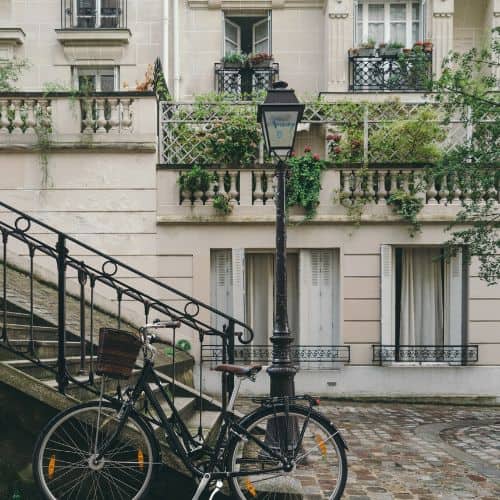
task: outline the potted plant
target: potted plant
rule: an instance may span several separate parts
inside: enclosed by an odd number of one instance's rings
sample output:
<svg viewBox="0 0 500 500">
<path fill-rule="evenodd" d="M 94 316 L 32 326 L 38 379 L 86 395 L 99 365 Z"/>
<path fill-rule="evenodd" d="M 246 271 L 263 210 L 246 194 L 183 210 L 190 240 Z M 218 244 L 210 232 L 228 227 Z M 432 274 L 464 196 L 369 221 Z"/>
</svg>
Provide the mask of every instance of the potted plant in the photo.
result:
<svg viewBox="0 0 500 500">
<path fill-rule="evenodd" d="M 432 52 L 433 44 L 430 40 L 425 40 L 423 43 L 423 50 L 426 52 Z"/>
<path fill-rule="evenodd" d="M 414 43 L 413 48 L 414 51 L 423 51 L 424 46 L 424 42 L 420 41 L 418 41 Z"/>
<path fill-rule="evenodd" d="M 269 67 L 273 60 L 273 55 L 265 52 L 261 52 L 252 54 L 248 58 L 248 62 L 250 66 L 255 68 L 262 67 Z"/>
<path fill-rule="evenodd" d="M 223 57 L 221 61 L 225 68 L 241 68 L 247 64 L 248 56 L 239 52 L 233 52 Z"/>
<path fill-rule="evenodd" d="M 376 49 L 375 48 L 375 44 L 376 44 L 375 40 L 370 38 L 367 42 L 360 44 L 358 51 L 360 57 L 368 57 L 375 56 Z"/>
<path fill-rule="evenodd" d="M 382 56 L 396 56 L 401 53 L 404 47 L 403 43 L 397 42 L 390 42 L 386 44 L 380 44 L 379 49 L 379 54 Z"/>
</svg>

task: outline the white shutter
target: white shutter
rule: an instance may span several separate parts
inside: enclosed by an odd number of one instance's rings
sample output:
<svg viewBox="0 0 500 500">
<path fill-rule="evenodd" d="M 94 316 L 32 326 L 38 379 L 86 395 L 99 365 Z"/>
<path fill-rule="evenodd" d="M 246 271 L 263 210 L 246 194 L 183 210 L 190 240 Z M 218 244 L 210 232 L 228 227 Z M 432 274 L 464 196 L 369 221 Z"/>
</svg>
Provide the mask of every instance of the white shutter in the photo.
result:
<svg viewBox="0 0 500 500">
<path fill-rule="evenodd" d="M 462 345 L 462 254 L 460 249 L 456 255 L 451 257 L 446 263 L 445 282 L 444 323 L 444 341 L 445 345 Z"/>
<path fill-rule="evenodd" d="M 241 29 L 239 25 L 226 18 L 225 19 L 225 25 L 224 23 L 225 31 L 225 35 L 224 54 L 228 55 L 235 52 L 240 52 L 241 46 Z"/>
<path fill-rule="evenodd" d="M 394 323 L 395 313 L 394 296 L 393 289 L 394 291 L 393 254 L 393 248 L 389 245 L 381 245 L 381 333 L 381 344 L 386 345 L 393 345 L 395 341 L 395 327 Z"/>
<path fill-rule="evenodd" d="M 231 250 L 214 250 L 211 255 L 211 280 L 212 284 L 211 289 L 211 305 L 216 308 L 229 315 L 233 315 L 233 306 L 232 299 L 233 295 L 232 276 L 232 267 Z M 221 331 L 227 321 L 215 314 L 212 317 L 212 325 Z"/>
<path fill-rule="evenodd" d="M 240 321 L 245 322 L 245 250 L 241 248 L 232 248 L 232 284 L 233 294 L 232 298 L 233 302 L 233 316 Z"/>
<path fill-rule="evenodd" d="M 264 52 L 269 53 L 270 51 L 270 17 L 264 19 L 253 24 L 253 45 L 252 45 L 254 53 Z"/>
</svg>

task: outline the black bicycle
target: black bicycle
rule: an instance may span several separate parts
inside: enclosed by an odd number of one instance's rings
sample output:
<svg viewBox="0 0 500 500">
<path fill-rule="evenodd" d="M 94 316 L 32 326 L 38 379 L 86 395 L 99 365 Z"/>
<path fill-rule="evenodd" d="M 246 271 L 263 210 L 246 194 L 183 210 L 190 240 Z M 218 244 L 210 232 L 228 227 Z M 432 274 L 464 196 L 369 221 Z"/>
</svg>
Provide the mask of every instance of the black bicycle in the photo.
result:
<svg viewBox="0 0 500 500">
<path fill-rule="evenodd" d="M 240 499 L 268 498 L 337 499 L 342 496 L 347 477 L 346 445 L 334 424 L 314 408 L 319 402 L 310 396 L 254 399 L 260 407 L 240 419 L 232 412 L 242 379 L 254 380 L 262 366 L 218 365 L 215 370 L 234 374 L 237 380 L 228 405 L 222 411 L 219 431 L 211 444 L 198 436 L 192 436 L 176 409 L 171 397 L 154 371 L 155 343 L 169 343 L 157 333 L 151 334 L 150 329 L 177 327 L 176 322 L 158 322 L 147 325 L 139 331 L 144 358 L 143 366 L 136 384 L 127 388 L 120 399 L 104 400 L 103 395 L 103 381 L 100 400 L 77 405 L 56 415 L 47 425 L 38 438 L 33 455 L 33 470 L 36 483 L 46 499 L 77 500 L 89 499 L 102 500 L 136 500 L 145 498 L 155 475 L 155 470 L 161 462 L 159 435 L 199 483 L 192 500 L 198 500 L 206 488 L 213 488 L 211 499 L 223 488 L 223 481 L 228 481 L 232 497 Z M 155 394 L 160 394 L 168 403 L 171 413 L 168 417 Z M 112 360 L 107 356 L 108 368 Z M 143 410 L 149 404 L 148 413 Z M 115 331 L 124 335 L 130 333 Z"/>
</svg>

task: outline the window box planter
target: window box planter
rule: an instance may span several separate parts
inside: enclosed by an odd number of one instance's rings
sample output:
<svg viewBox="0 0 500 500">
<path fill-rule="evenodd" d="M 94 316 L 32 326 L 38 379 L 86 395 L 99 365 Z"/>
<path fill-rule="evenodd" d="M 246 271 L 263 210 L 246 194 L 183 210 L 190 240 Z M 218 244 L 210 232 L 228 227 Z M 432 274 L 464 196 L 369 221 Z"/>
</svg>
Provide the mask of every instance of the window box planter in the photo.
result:
<svg viewBox="0 0 500 500">
<path fill-rule="evenodd" d="M 379 55 L 381 56 L 390 57 L 394 57 L 402 53 L 403 49 L 401 48 L 384 47 L 382 48 L 383 47 L 379 48 Z"/>
<path fill-rule="evenodd" d="M 376 56 L 376 49 L 374 48 L 359 48 L 357 49 L 358 53 L 357 55 L 360 57 L 372 57 Z"/>
</svg>

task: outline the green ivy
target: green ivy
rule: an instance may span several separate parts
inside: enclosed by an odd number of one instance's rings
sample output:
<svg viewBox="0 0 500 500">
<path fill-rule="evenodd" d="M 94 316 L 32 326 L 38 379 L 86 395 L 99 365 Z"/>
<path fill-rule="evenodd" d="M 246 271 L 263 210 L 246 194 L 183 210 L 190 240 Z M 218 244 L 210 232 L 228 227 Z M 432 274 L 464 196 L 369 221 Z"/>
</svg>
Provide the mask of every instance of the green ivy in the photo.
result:
<svg viewBox="0 0 500 500">
<path fill-rule="evenodd" d="M 11 92 L 16 90 L 14 85 L 19 79 L 21 75 L 24 71 L 30 67 L 29 62 L 25 59 L 15 59 L 8 61 L 1 61 L 0 66 L 0 92 Z"/>
<path fill-rule="evenodd" d="M 410 224 L 409 232 L 411 237 L 414 237 L 417 233 L 421 231 L 421 224 L 417 217 L 422 208 L 424 203 L 422 199 L 413 193 L 398 189 L 389 196 L 387 202 L 395 212 Z"/>
<path fill-rule="evenodd" d="M 229 215 L 232 211 L 232 206 L 231 206 L 229 198 L 227 194 L 217 193 L 213 198 L 212 203 L 214 208 L 219 211 L 225 215 Z"/>
<path fill-rule="evenodd" d="M 215 180 L 214 173 L 198 165 L 194 165 L 191 169 L 186 172 L 181 173 L 178 183 L 182 191 L 188 191 L 192 193 L 198 191 L 206 192 L 208 190 L 211 181 Z"/>
<path fill-rule="evenodd" d="M 310 148 L 306 148 L 303 156 L 290 158 L 288 162 L 289 172 L 286 189 L 287 197 L 287 207 L 298 206 L 305 208 L 305 220 L 309 220 L 313 218 L 319 204 L 319 196 L 321 188 L 321 173 L 325 166 L 325 162 L 319 159 L 319 155 L 311 153 Z"/>
</svg>

